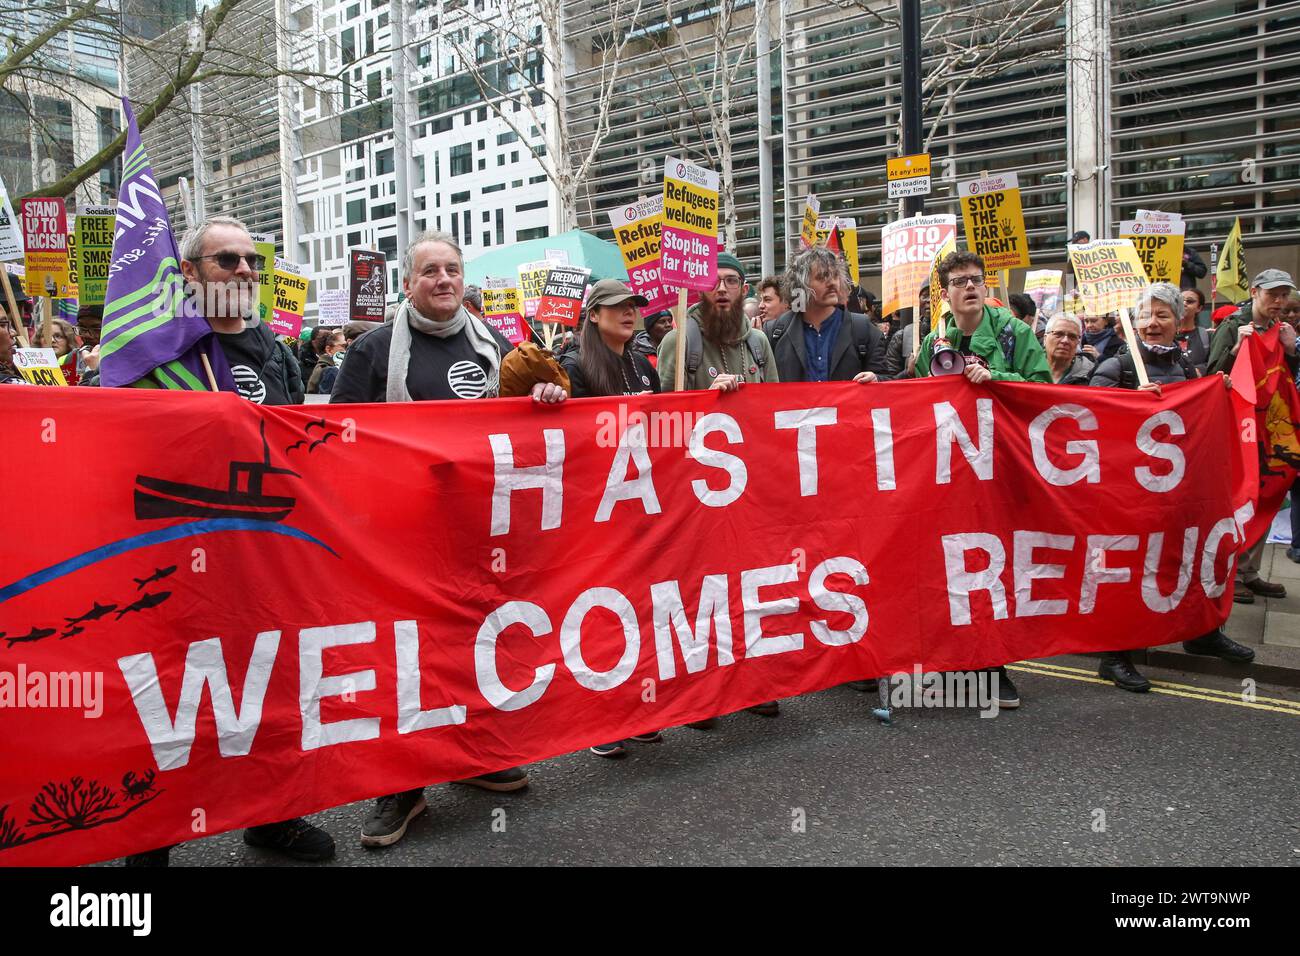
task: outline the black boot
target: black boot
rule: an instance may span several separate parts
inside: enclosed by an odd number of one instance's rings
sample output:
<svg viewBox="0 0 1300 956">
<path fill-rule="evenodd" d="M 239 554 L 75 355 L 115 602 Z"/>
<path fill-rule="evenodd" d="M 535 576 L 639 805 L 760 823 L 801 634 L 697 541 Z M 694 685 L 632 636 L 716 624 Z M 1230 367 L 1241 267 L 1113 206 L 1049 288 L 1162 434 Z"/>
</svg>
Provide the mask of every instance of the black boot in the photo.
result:
<svg viewBox="0 0 1300 956">
<path fill-rule="evenodd" d="M 1195 639 L 1183 643 L 1184 650 L 1189 653 L 1217 657 L 1225 661 L 1235 663 L 1248 663 L 1255 659 L 1255 650 L 1229 639 L 1221 630 L 1216 630 Z"/>
<path fill-rule="evenodd" d="M 1130 652 L 1106 652 L 1102 657 L 1098 672 L 1100 678 L 1112 681 L 1118 688 L 1139 693 L 1150 691 L 1151 683 L 1133 667 Z"/>
</svg>

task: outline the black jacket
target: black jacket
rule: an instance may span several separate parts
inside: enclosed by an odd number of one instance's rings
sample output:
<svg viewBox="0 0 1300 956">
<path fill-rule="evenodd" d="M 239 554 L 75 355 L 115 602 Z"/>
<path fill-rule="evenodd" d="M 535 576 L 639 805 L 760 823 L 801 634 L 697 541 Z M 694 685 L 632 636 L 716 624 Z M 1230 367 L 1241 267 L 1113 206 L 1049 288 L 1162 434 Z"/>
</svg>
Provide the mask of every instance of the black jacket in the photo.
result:
<svg viewBox="0 0 1300 956">
<path fill-rule="evenodd" d="M 886 343 L 883 333 L 861 313 L 848 313 L 848 321 L 843 321 L 832 350 L 828 381 L 850 381 L 860 372 L 873 371 L 882 381 L 894 377 L 887 372 L 885 363 Z M 808 382 L 807 361 L 802 314 L 787 312 L 779 318 L 765 323 L 764 331 L 771 342 L 780 382 Z"/>
<path fill-rule="evenodd" d="M 1180 286 L 1182 290 L 1196 289 L 1197 285 L 1197 280 L 1205 277 L 1207 273 L 1207 266 L 1196 251 L 1184 245 L 1182 266 L 1180 276 Z"/>
<path fill-rule="evenodd" d="M 634 348 L 628 346 L 623 354 L 624 370 L 631 389 L 622 394 L 637 394 L 648 391 L 656 393 L 661 392 L 661 383 L 655 367 L 651 365 L 646 356 Z M 596 394 L 589 388 L 581 363 L 581 350 L 575 349 L 561 355 L 558 361 L 570 379 L 570 395 L 575 398 L 592 397 Z"/>
</svg>

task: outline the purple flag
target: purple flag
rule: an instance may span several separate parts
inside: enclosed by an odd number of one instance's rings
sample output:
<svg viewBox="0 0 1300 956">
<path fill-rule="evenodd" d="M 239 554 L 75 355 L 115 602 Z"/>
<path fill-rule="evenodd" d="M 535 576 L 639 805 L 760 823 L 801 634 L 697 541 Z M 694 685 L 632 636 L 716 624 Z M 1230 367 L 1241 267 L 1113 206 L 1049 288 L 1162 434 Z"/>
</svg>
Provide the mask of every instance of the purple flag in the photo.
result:
<svg viewBox="0 0 1300 956">
<path fill-rule="evenodd" d="M 100 379 L 102 386 L 133 386 L 202 391 L 211 390 L 201 356 L 207 354 L 219 390 L 236 390 L 230 370 L 215 334 L 195 304 L 186 297 L 178 250 L 165 205 L 146 156 L 129 100 L 121 100 L 128 125 L 115 234 L 104 308 L 100 350 Z"/>
</svg>

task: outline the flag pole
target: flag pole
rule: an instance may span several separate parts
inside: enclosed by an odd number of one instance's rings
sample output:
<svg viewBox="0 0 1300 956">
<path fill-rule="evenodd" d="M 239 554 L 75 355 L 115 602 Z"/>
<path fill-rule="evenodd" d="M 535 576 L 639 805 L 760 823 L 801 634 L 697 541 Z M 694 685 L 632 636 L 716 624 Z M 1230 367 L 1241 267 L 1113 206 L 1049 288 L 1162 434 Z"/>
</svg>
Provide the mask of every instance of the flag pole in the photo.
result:
<svg viewBox="0 0 1300 956">
<path fill-rule="evenodd" d="M 201 352 L 200 357 L 211 391 L 216 392 L 220 391 L 217 384 L 213 370 L 211 366 L 209 358 L 206 352 Z"/>
<path fill-rule="evenodd" d="M 5 273 L 3 281 L 5 296 L 13 326 L 21 347 L 26 348 L 30 347 L 26 334 L 20 311 L 17 305 L 13 292 L 9 274 Z"/>
<path fill-rule="evenodd" d="M 1149 384 L 1149 379 L 1143 358 L 1131 319 L 1127 308 L 1120 308 L 1119 313 L 1124 332 L 1131 346 L 1131 352 L 1140 386 L 1144 387 Z"/>
<path fill-rule="evenodd" d="M 45 286 L 46 295 L 42 304 L 42 340 L 47 348 L 52 348 L 53 302 L 57 287 L 52 277 L 47 275 Z"/>
</svg>

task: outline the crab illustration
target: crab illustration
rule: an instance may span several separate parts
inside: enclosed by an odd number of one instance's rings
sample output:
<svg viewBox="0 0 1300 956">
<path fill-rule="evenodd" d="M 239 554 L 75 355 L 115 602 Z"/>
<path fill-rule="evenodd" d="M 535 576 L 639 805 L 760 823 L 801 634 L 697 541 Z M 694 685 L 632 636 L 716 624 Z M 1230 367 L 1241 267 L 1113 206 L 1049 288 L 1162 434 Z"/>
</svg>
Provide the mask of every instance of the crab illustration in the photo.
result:
<svg viewBox="0 0 1300 956">
<path fill-rule="evenodd" d="M 133 771 L 129 771 L 122 777 L 123 791 L 124 795 L 130 799 L 135 800 L 141 799 L 152 790 L 155 777 L 154 770 L 146 770 L 141 778 L 137 779 Z"/>
</svg>

